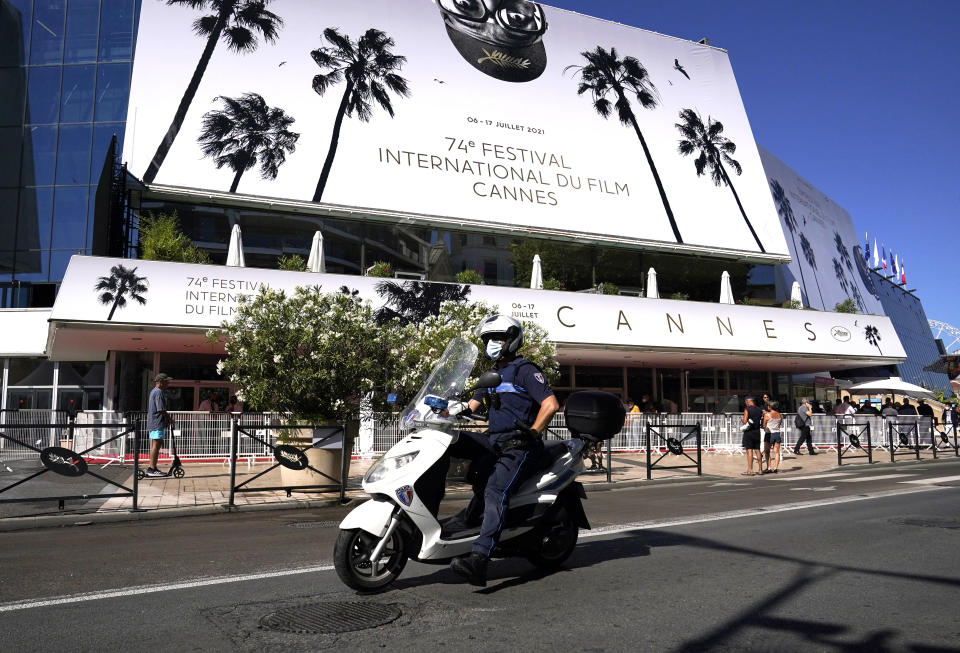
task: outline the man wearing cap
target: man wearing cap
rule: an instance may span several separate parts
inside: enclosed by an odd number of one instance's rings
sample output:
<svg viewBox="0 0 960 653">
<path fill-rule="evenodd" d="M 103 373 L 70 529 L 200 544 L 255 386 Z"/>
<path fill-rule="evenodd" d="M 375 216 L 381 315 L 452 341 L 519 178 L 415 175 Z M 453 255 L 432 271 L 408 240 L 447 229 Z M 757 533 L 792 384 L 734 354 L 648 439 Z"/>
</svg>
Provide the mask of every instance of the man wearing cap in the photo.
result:
<svg viewBox="0 0 960 653">
<path fill-rule="evenodd" d="M 164 373 L 160 373 L 155 376 L 155 386 L 149 393 L 147 415 L 147 427 L 151 444 L 149 465 L 145 471 L 145 476 L 152 477 L 165 476 L 157 468 L 157 463 L 166 428 L 173 426 L 174 420 L 168 411 L 165 391 L 169 384 L 171 377 Z"/>
<path fill-rule="evenodd" d="M 547 25 L 543 9 L 538 3 L 527 0 L 434 0 L 440 10 L 450 40 L 462 57 L 476 69 L 495 79 L 511 82 L 525 82 L 534 80 L 542 74 L 546 65 L 546 52 L 542 41 Z"/>
</svg>

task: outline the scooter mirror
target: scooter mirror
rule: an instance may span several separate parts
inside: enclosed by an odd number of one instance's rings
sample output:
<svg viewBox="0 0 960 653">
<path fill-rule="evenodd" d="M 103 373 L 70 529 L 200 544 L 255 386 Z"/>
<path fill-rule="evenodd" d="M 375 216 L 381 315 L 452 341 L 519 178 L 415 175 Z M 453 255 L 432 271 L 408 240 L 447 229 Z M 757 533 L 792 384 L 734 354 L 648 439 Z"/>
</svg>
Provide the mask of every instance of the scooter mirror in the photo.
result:
<svg viewBox="0 0 960 653">
<path fill-rule="evenodd" d="M 468 395 L 473 393 L 476 389 L 485 389 L 494 388 L 500 385 L 502 379 L 499 373 L 491 369 L 480 376 L 476 385 L 468 389 L 463 393 Z"/>
</svg>

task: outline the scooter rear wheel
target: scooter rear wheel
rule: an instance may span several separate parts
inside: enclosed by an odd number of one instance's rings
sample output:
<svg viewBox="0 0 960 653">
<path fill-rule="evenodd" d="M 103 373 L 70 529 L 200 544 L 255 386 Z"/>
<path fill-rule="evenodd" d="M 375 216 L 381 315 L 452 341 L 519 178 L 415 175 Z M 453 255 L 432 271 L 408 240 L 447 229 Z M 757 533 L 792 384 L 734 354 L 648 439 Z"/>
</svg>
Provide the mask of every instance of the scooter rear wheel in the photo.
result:
<svg viewBox="0 0 960 653">
<path fill-rule="evenodd" d="M 337 538 L 334 550 L 334 565 L 339 578 L 350 588 L 361 591 L 378 591 L 390 585 L 400 574 L 404 568 L 408 558 L 404 538 L 397 532 L 392 533 L 382 550 L 380 559 L 374 566 L 369 560 L 371 554 L 381 539 L 361 529 L 341 530 Z"/>
<path fill-rule="evenodd" d="M 562 509 L 554 523 L 544 530 L 539 532 L 526 556 L 531 563 L 542 569 L 555 569 L 561 566 L 573 552 L 578 540 L 579 528 L 566 509 Z"/>
</svg>

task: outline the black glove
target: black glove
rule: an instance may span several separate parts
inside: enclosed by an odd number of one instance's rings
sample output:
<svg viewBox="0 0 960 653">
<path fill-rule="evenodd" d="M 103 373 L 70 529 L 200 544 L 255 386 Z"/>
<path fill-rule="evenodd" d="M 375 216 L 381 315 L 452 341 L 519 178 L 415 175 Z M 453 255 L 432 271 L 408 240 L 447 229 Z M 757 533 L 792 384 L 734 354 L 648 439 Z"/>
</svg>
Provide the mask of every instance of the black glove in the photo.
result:
<svg viewBox="0 0 960 653">
<path fill-rule="evenodd" d="M 520 433 L 522 437 L 529 439 L 536 439 L 540 437 L 540 433 L 526 425 L 519 420 L 515 420 L 515 425 L 517 429 Z"/>
</svg>

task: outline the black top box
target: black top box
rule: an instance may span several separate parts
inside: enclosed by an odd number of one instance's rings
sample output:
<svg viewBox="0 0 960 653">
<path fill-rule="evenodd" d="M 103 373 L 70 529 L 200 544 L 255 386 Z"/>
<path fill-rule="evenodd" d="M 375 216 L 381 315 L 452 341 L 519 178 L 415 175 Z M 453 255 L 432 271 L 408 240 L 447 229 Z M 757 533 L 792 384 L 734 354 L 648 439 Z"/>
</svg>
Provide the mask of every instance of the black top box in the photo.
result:
<svg viewBox="0 0 960 653">
<path fill-rule="evenodd" d="M 567 428 L 575 435 L 586 434 L 598 439 L 610 439 L 622 430 L 625 419 L 625 410 L 619 398 L 611 393 L 596 391 L 580 391 L 571 394 L 567 399 L 564 410 Z"/>
</svg>

